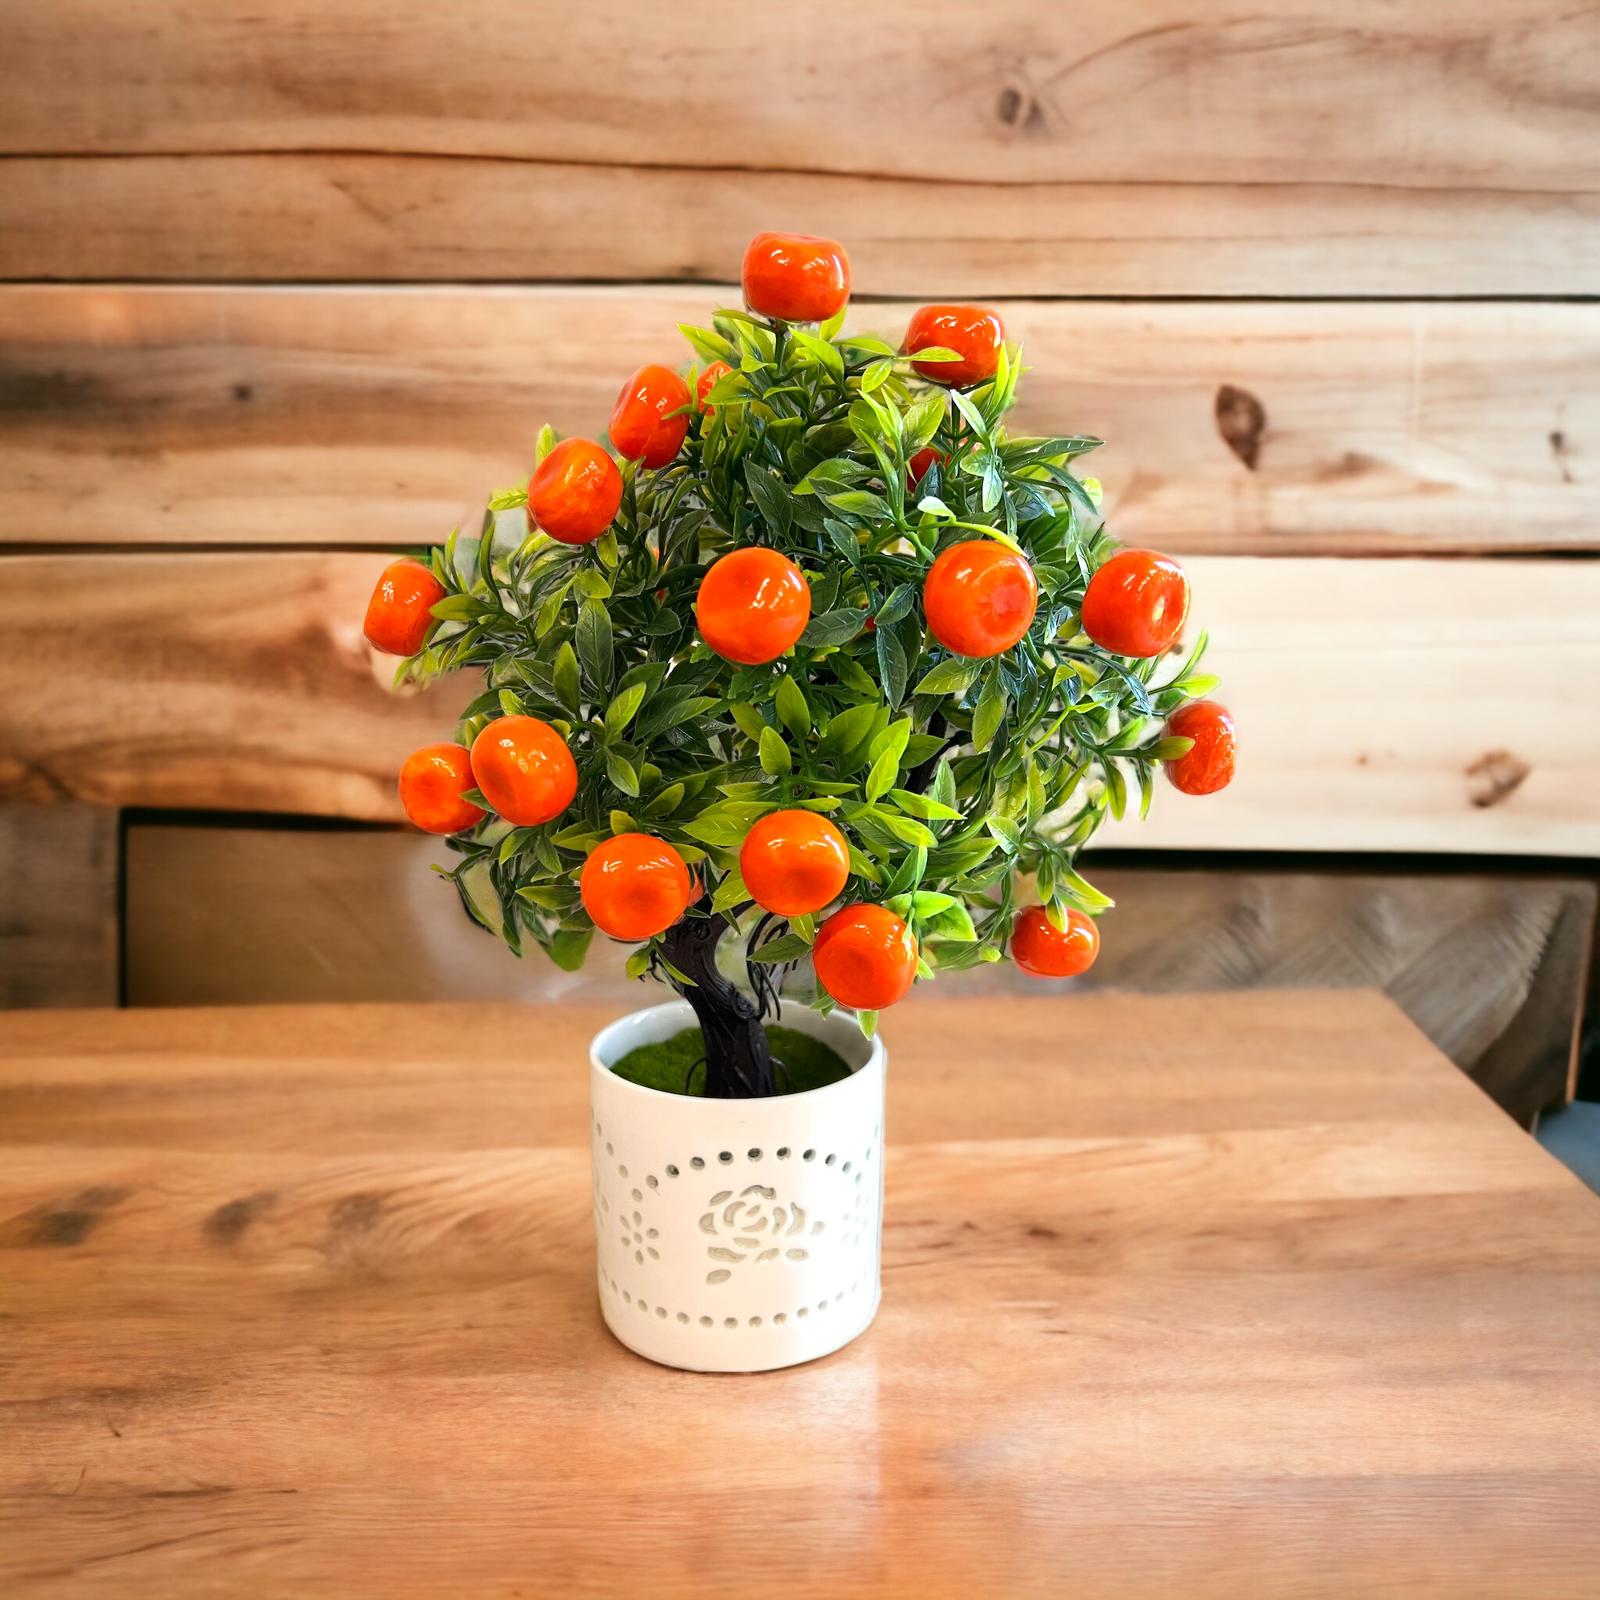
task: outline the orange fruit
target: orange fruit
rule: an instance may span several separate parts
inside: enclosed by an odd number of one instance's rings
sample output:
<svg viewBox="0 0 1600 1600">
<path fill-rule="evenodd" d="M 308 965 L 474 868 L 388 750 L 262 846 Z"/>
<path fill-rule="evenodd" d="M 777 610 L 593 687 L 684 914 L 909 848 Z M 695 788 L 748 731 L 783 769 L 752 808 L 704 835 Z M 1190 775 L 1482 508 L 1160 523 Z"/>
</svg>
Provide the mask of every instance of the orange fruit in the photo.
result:
<svg viewBox="0 0 1600 1600">
<path fill-rule="evenodd" d="M 399 773 L 398 786 L 402 806 L 412 824 L 425 831 L 441 835 L 457 833 L 475 825 L 487 814 L 474 804 L 462 798 L 461 791 L 475 785 L 468 750 L 454 743 L 440 743 L 422 747 L 408 756 Z"/>
<path fill-rule="evenodd" d="M 1005 343 L 1005 329 L 999 314 L 986 307 L 971 305 L 928 305 L 917 310 L 910 321 L 903 346 L 904 352 L 913 354 L 918 350 L 942 346 L 957 353 L 959 361 L 912 362 L 920 376 L 947 387 L 966 388 L 989 380 L 997 370 L 999 355 Z"/>
<path fill-rule="evenodd" d="M 1113 654 L 1138 658 L 1155 657 L 1169 649 L 1181 633 L 1188 611 L 1190 595 L 1188 582 L 1181 565 L 1171 558 L 1148 549 L 1123 549 L 1114 554 L 1093 575 L 1082 600 L 1081 626 L 1094 642 Z"/>
<path fill-rule="evenodd" d="M 479 732 L 471 748 L 471 768 L 476 785 L 499 815 L 516 826 L 537 826 L 553 819 L 565 810 L 576 794 L 578 773 L 568 746 L 554 727 L 531 716 L 511 715 L 490 722 Z"/>
<path fill-rule="evenodd" d="M 765 910 L 783 916 L 807 915 L 820 910 L 840 895 L 850 872 L 848 842 L 838 827 L 822 815 L 803 809 L 786 809 L 762 817 L 750 828 L 740 850 L 740 872 L 752 897 Z"/>
<path fill-rule="evenodd" d="M 826 920 L 818 930 L 812 953 L 814 970 L 821 986 L 839 1004 L 862 1010 L 878 1010 L 900 1001 L 910 988 L 917 970 L 917 946 L 905 922 L 882 905 L 858 903 L 843 907 Z"/>
<path fill-rule="evenodd" d="M 1011 955 L 1017 966 L 1032 976 L 1047 978 L 1073 977 L 1087 971 L 1097 958 L 1100 940 L 1097 925 L 1086 914 L 1074 908 L 1067 911 L 1066 929 L 1058 929 L 1050 922 L 1043 906 L 1028 907 L 1017 919 L 1011 936 Z"/>
<path fill-rule="evenodd" d="M 413 559 L 401 559 L 391 563 L 382 572 L 369 601 L 362 630 L 368 642 L 381 653 L 410 657 L 419 651 L 432 624 L 431 607 L 447 593 L 427 566 Z"/>
<path fill-rule="evenodd" d="M 791 322 L 822 322 L 834 316 L 848 301 L 850 279 L 848 259 L 842 246 L 833 240 L 806 235 L 763 232 L 750 241 L 743 260 L 742 279 L 745 300 L 750 309 L 768 318 Z"/>
<path fill-rule="evenodd" d="M 612 443 L 624 458 L 640 461 L 645 468 L 656 469 L 671 461 L 681 446 L 688 427 L 689 389 L 683 378 L 669 367 L 650 363 L 638 369 L 624 384 L 612 413 L 609 430 Z"/>
<path fill-rule="evenodd" d="M 930 446 L 918 450 L 909 459 L 907 466 L 908 490 L 915 490 L 932 465 L 936 462 L 943 464 L 947 461 L 946 455 Z"/>
<path fill-rule="evenodd" d="M 633 941 L 649 939 L 677 922 L 691 902 L 692 886 L 688 867 L 679 852 L 669 843 L 644 833 L 619 834 L 596 847 L 588 856 L 580 873 L 580 888 L 583 904 L 595 926 L 612 938 Z"/>
<path fill-rule="evenodd" d="M 715 360 L 710 363 L 699 376 L 696 385 L 696 399 L 698 404 L 708 418 L 714 415 L 716 408 L 707 403 L 707 396 L 721 378 L 729 374 L 733 369 L 725 361 Z"/>
<path fill-rule="evenodd" d="M 943 551 L 934 561 L 924 582 L 924 610 L 930 631 L 943 647 L 961 656 L 980 658 L 996 656 L 1015 645 L 1028 632 L 1037 608 L 1037 582 L 1028 560 L 1019 552 L 988 538 L 962 542 Z"/>
<path fill-rule="evenodd" d="M 597 540 L 608 528 L 619 510 L 624 485 L 613 457 L 594 441 L 577 438 L 560 441 L 537 467 L 528 486 L 528 511 L 530 520 L 559 543 L 582 544 Z"/>
<path fill-rule="evenodd" d="M 1193 795 L 1211 794 L 1225 788 L 1234 776 L 1236 756 L 1236 735 L 1234 719 L 1225 707 L 1213 701 L 1198 701 L 1183 706 L 1170 717 L 1166 734 L 1194 739 L 1193 747 L 1186 754 L 1167 763 L 1167 776 L 1181 792 Z"/>
<path fill-rule="evenodd" d="M 766 547 L 750 546 L 733 551 L 714 562 L 701 581 L 696 600 L 696 619 L 701 637 L 719 655 L 738 664 L 755 665 L 774 660 L 795 644 L 810 618 L 810 587 L 800 568 L 781 553 Z"/>
</svg>

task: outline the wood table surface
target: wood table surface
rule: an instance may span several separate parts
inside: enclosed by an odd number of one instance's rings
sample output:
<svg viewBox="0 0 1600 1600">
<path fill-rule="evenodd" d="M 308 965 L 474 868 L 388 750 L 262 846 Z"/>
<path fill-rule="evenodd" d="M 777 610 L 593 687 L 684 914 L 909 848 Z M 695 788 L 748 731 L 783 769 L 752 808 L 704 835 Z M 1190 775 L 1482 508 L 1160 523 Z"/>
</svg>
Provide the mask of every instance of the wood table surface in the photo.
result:
<svg viewBox="0 0 1600 1600">
<path fill-rule="evenodd" d="M 913 1000 L 885 1021 L 891 1060 L 883 1310 L 865 1338 L 821 1362 L 777 1374 L 706 1378 L 652 1366 L 617 1346 L 599 1321 L 594 1291 L 584 1050 L 605 1013 L 576 1006 L 321 1007 L 0 1014 L 0 1595 L 31 1596 L 857 1596 L 1581 1596 L 1600 1590 L 1600 1201 L 1536 1146 L 1375 993 Z"/>
</svg>

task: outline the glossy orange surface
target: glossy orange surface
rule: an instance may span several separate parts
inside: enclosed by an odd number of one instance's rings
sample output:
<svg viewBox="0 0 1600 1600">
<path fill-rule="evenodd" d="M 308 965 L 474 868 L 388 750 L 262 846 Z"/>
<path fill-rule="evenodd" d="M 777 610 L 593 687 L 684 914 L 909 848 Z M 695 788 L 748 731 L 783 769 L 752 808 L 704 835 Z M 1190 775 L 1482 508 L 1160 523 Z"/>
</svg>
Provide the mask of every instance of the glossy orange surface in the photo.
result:
<svg viewBox="0 0 1600 1600">
<path fill-rule="evenodd" d="M 661 364 L 646 364 L 631 375 L 620 392 L 610 420 L 609 433 L 614 447 L 625 458 L 639 461 L 645 468 L 656 469 L 670 462 L 678 452 L 688 429 L 690 394 L 686 382 L 676 371 Z"/>
<path fill-rule="evenodd" d="M 460 832 L 475 825 L 486 813 L 462 797 L 461 790 L 475 786 L 468 749 L 454 743 L 439 743 L 420 748 L 411 754 L 402 765 L 398 780 L 399 797 L 408 818 L 416 827 L 431 833 L 445 835 Z"/>
<path fill-rule="evenodd" d="M 1138 658 L 1155 657 L 1170 648 L 1182 632 L 1191 598 L 1188 581 L 1180 564 L 1171 558 L 1147 549 L 1125 549 L 1116 553 L 1095 572 L 1087 588 L 1080 617 L 1085 632 L 1099 645 L 1114 654 Z"/>
<path fill-rule="evenodd" d="M 588 856 L 580 873 L 580 890 L 584 906 L 597 928 L 612 938 L 633 941 L 650 938 L 677 922 L 691 901 L 692 887 L 689 870 L 682 856 L 671 844 L 649 835 L 635 832 L 618 835 L 597 846 Z"/>
<path fill-rule="evenodd" d="M 623 495 L 623 480 L 614 460 L 600 445 L 591 440 L 577 438 L 560 441 L 537 467 L 528 485 L 529 520 L 558 542 L 583 545 L 601 537 L 615 517 Z"/>
<path fill-rule="evenodd" d="M 714 360 L 702 371 L 697 380 L 695 390 L 697 403 L 708 418 L 715 415 L 716 407 L 707 403 L 707 396 L 721 378 L 728 375 L 733 369 L 724 361 Z"/>
<path fill-rule="evenodd" d="M 774 660 L 795 644 L 810 618 L 810 586 L 800 569 L 784 555 L 768 548 L 752 546 L 736 550 L 718 559 L 702 579 L 696 599 L 696 617 L 700 635 L 716 653 L 733 662 L 750 666 Z"/>
<path fill-rule="evenodd" d="M 517 826 L 534 826 L 553 820 L 573 801 L 577 786 L 577 768 L 567 745 L 558 731 L 537 718 L 514 715 L 491 721 L 477 735 L 471 749 L 471 768 L 476 784 L 498 815 Z"/>
<path fill-rule="evenodd" d="M 1098 956 L 1100 941 L 1098 928 L 1092 919 L 1077 909 L 1068 909 L 1065 929 L 1057 929 L 1050 921 L 1043 907 L 1035 905 L 1026 909 L 1016 919 L 1011 938 L 1011 956 L 1016 965 L 1031 976 L 1046 978 L 1076 977 L 1089 969 Z"/>
<path fill-rule="evenodd" d="M 820 925 L 813 947 L 813 964 L 819 983 L 837 1003 L 859 1010 L 878 1010 L 896 1003 L 908 993 L 916 974 L 917 946 L 905 922 L 885 907 L 872 904 L 857 904 L 844 907 Z"/>
<path fill-rule="evenodd" d="M 1232 715 L 1223 705 L 1206 699 L 1183 706 L 1168 719 L 1167 734 L 1194 739 L 1194 746 L 1185 755 L 1167 763 L 1167 776 L 1181 792 L 1192 795 L 1210 794 L 1225 788 L 1234 778 L 1236 758 L 1236 728 Z"/>
<path fill-rule="evenodd" d="M 1026 633 L 1037 609 L 1037 581 L 1025 556 L 993 539 L 975 539 L 952 546 L 935 558 L 923 585 L 924 612 L 931 632 L 946 649 L 966 657 L 987 658 L 1011 649 Z"/>
<path fill-rule="evenodd" d="M 821 322 L 835 315 L 848 301 L 850 279 L 848 259 L 842 246 L 834 240 L 806 235 L 764 232 L 752 239 L 743 258 L 742 280 L 745 302 L 751 310 L 772 319 L 793 322 Z"/>
<path fill-rule="evenodd" d="M 823 909 L 842 893 L 850 871 L 848 842 L 839 828 L 824 816 L 804 809 L 786 809 L 761 817 L 749 830 L 740 851 L 740 873 L 752 897 L 765 910 L 784 916 L 811 914 Z"/>
<path fill-rule="evenodd" d="M 380 576 L 368 604 L 363 625 L 364 636 L 373 647 L 382 653 L 399 656 L 411 656 L 419 651 L 432 624 L 431 608 L 446 592 L 429 568 L 416 560 L 403 559 L 389 563 Z"/>
<path fill-rule="evenodd" d="M 939 346 L 955 351 L 961 360 L 913 362 L 914 369 L 923 377 L 947 387 L 964 388 L 984 382 L 994 375 L 1005 340 L 1004 324 L 998 313 L 980 305 L 944 305 L 921 306 L 912 316 L 902 348 L 908 353 Z"/>
</svg>

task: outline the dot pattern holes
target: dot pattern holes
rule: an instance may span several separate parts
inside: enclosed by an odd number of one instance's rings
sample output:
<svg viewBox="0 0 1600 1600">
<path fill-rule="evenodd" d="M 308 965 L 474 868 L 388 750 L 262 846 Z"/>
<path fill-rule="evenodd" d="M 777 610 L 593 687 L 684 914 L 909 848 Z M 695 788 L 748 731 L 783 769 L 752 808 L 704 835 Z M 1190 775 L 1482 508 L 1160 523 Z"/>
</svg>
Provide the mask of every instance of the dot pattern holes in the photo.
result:
<svg viewBox="0 0 1600 1600">
<path fill-rule="evenodd" d="M 697 1221 L 710 1266 L 703 1282 L 711 1290 L 732 1280 L 737 1268 L 749 1272 L 771 1262 L 809 1263 L 817 1237 L 829 1234 L 829 1221 L 813 1216 L 803 1204 L 785 1200 L 776 1185 L 758 1182 L 711 1192 Z M 840 1161 L 839 1151 L 823 1152 L 823 1166 L 854 1179 L 844 1190 L 842 1209 L 833 1221 L 843 1252 L 858 1246 L 867 1224 L 869 1191 L 862 1182 L 874 1152 L 879 1129 L 874 1129 L 874 1143 L 858 1157 Z M 646 1222 L 642 1207 L 663 1194 L 659 1180 L 653 1172 L 628 1191 L 632 1206 L 618 1213 L 616 1238 L 637 1265 L 659 1260 L 660 1229 Z M 861 1286 L 859 1277 L 835 1293 L 786 1309 L 745 1316 L 722 1316 L 722 1328 L 781 1326 L 839 1306 Z M 706 1312 L 676 1309 L 635 1296 L 602 1268 L 601 1282 L 626 1305 L 636 1305 L 642 1315 L 713 1329 L 720 1319 Z M 597 1170 L 595 1184 L 595 1215 L 602 1232 L 612 1211 L 609 1197 L 602 1191 Z M 691 1171 L 704 1171 L 707 1158 L 694 1154 L 686 1164 Z M 718 1151 L 715 1160 L 726 1167 L 736 1161 L 734 1151 Z M 753 1146 L 744 1155 L 749 1163 L 761 1162 L 765 1152 Z M 662 1167 L 668 1179 L 680 1178 L 683 1170 L 675 1163 Z M 771 1152 L 777 1160 L 788 1160 L 794 1152 L 786 1145 Z M 820 1151 L 808 1149 L 801 1152 L 802 1162 L 814 1162 Z M 617 1177 L 627 1179 L 627 1164 L 616 1163 Z M 597 1142 L 604 1137 L 599 1122 L 594 1125 Z M 613 1144 L 606 1142 L 607 1156 L 615 1156 Z"/>
</svg>

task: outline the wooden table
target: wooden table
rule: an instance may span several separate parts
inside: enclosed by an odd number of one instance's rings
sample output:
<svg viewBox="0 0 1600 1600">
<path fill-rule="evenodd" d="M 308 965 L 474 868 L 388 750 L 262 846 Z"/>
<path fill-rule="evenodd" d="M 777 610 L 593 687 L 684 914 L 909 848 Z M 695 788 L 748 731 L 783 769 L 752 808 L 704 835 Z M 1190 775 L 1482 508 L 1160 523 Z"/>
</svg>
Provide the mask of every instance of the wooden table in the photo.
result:
<svg viewBox="0 0 1600 1600">
<path fill-rule="evenodd" d="M 0 1592 L 8 1596 L 856 1595 L 981 1596 L 1594 1596 L 1600 1572 L 1600 1203 L 1505 1118 L 1383 1000 L 1360 992 L 985 1002 L 920 997 L 889 1018 L 891 1098 L 883 1311 L 864 1340 L 817 1365 L 760 1377 L 706 1378 L 653 1367 L 616 1346 L 598 1320 L 593 1283 L 583 1045 L 602 1016 L 574 1008 L 324 1008 L 0 1015 Z"/>
</svg>

